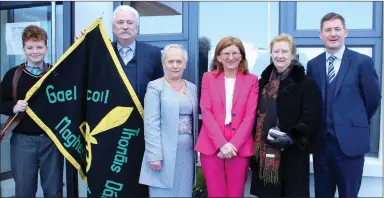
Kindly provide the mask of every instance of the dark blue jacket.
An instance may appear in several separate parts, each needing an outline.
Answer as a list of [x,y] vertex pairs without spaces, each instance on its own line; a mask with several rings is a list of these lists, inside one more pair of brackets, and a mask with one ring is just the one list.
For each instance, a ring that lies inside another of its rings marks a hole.
[[[370,151],[370,147],[369,130],[370,120],[377,110],[380,104],[381,98],[381,94],[378,75],[377,74],[372,59],[370,57],[351,50],[347,48],[345,49],[336,81],[333,104],[328,104],[332,106],[332,110],[336,137],[344,154],[348,156],[355,156],[364,154]],[[308,76],[312,77],[321,91],[324,105],[326,99],[325,96],[326,70],[326,53],[324,52],[308,62],[307,68]],[[323,128],[320,136],[327,132]],[[323,105],[323,116],[326,107]]]
[[[142,105],[144,105],[144,98],[147,86],[150,81],[163,77],[164,73],[161,60],[161,50],[159,47],[153,46],[143,42],[136,41],[136,49],[135,54],[137,61],[137,76],[135,84],[139,85],[134,88],[137,95]],[[115,40],[112,45],[121,64],[124,65],[123,61],[117,49],[117,43]]]

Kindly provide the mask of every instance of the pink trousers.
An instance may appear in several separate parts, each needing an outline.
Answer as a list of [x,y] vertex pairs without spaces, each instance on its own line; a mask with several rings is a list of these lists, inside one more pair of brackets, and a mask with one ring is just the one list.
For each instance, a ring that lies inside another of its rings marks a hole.
[[237,156],[230,159],[221,159],[216,156],[217,155],[209,156],[200,153],[201,166],[206,182],[208,193],[208,197],[244,197],[244,186],[247,179],[249,167],[249,157],[241,157]]

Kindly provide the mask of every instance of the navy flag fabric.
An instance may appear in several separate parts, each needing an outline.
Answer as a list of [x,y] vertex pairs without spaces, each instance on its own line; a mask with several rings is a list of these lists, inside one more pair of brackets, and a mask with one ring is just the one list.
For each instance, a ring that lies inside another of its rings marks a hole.
[[29,104],[27,112],[31,117],[50,137],[64,156],[79,172],[84,182],[88,183],[88,197],[137,197],[148,196],[148,187],[138,184],[140,169],[144,148],[143,121],[143,108],[121,66],[105,31],[100,19],[97,19],[87,30],[85,34],[73,44],[57,62],[28,92],[26,98]]

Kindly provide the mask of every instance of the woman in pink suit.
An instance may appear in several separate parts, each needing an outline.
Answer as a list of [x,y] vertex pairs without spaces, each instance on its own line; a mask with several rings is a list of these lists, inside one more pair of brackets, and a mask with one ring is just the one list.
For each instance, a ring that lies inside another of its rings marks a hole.
[[256,75],[249,74],[244,46],[238,38],[229,37],[225,37],[217,44],[211,67],[211,72],[205,72],[202,79],[201,98],[200,104],[202,117],[202,127],[196,145],[195,150],[200,152],[200,157],[202,170],[206,180],[207,188],[209,197],[242,197],[244,194],[244,185],[247,179],[248,171],[249,157],[253,155],[253,147],[254,141],[252,137],[252,130],[254,123],[258,98],[258,80]]

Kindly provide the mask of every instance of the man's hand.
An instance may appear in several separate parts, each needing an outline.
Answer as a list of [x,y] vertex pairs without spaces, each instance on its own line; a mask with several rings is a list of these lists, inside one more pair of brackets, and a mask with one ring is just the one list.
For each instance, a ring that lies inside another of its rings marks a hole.
[[25,112],[28,105],[28,103],[26,101],[22,100],[18,100],[17,104],[13,107],[13,113],[16,114],[20,112]]
[[86,29],[83,29],[80,33],[80,34],[74,37],[74,41],[76,41],[82,36],[86,33]]
[[161,161],[150,161],[149,164],[150,168],[155,171],[160,171],[161,169]]

